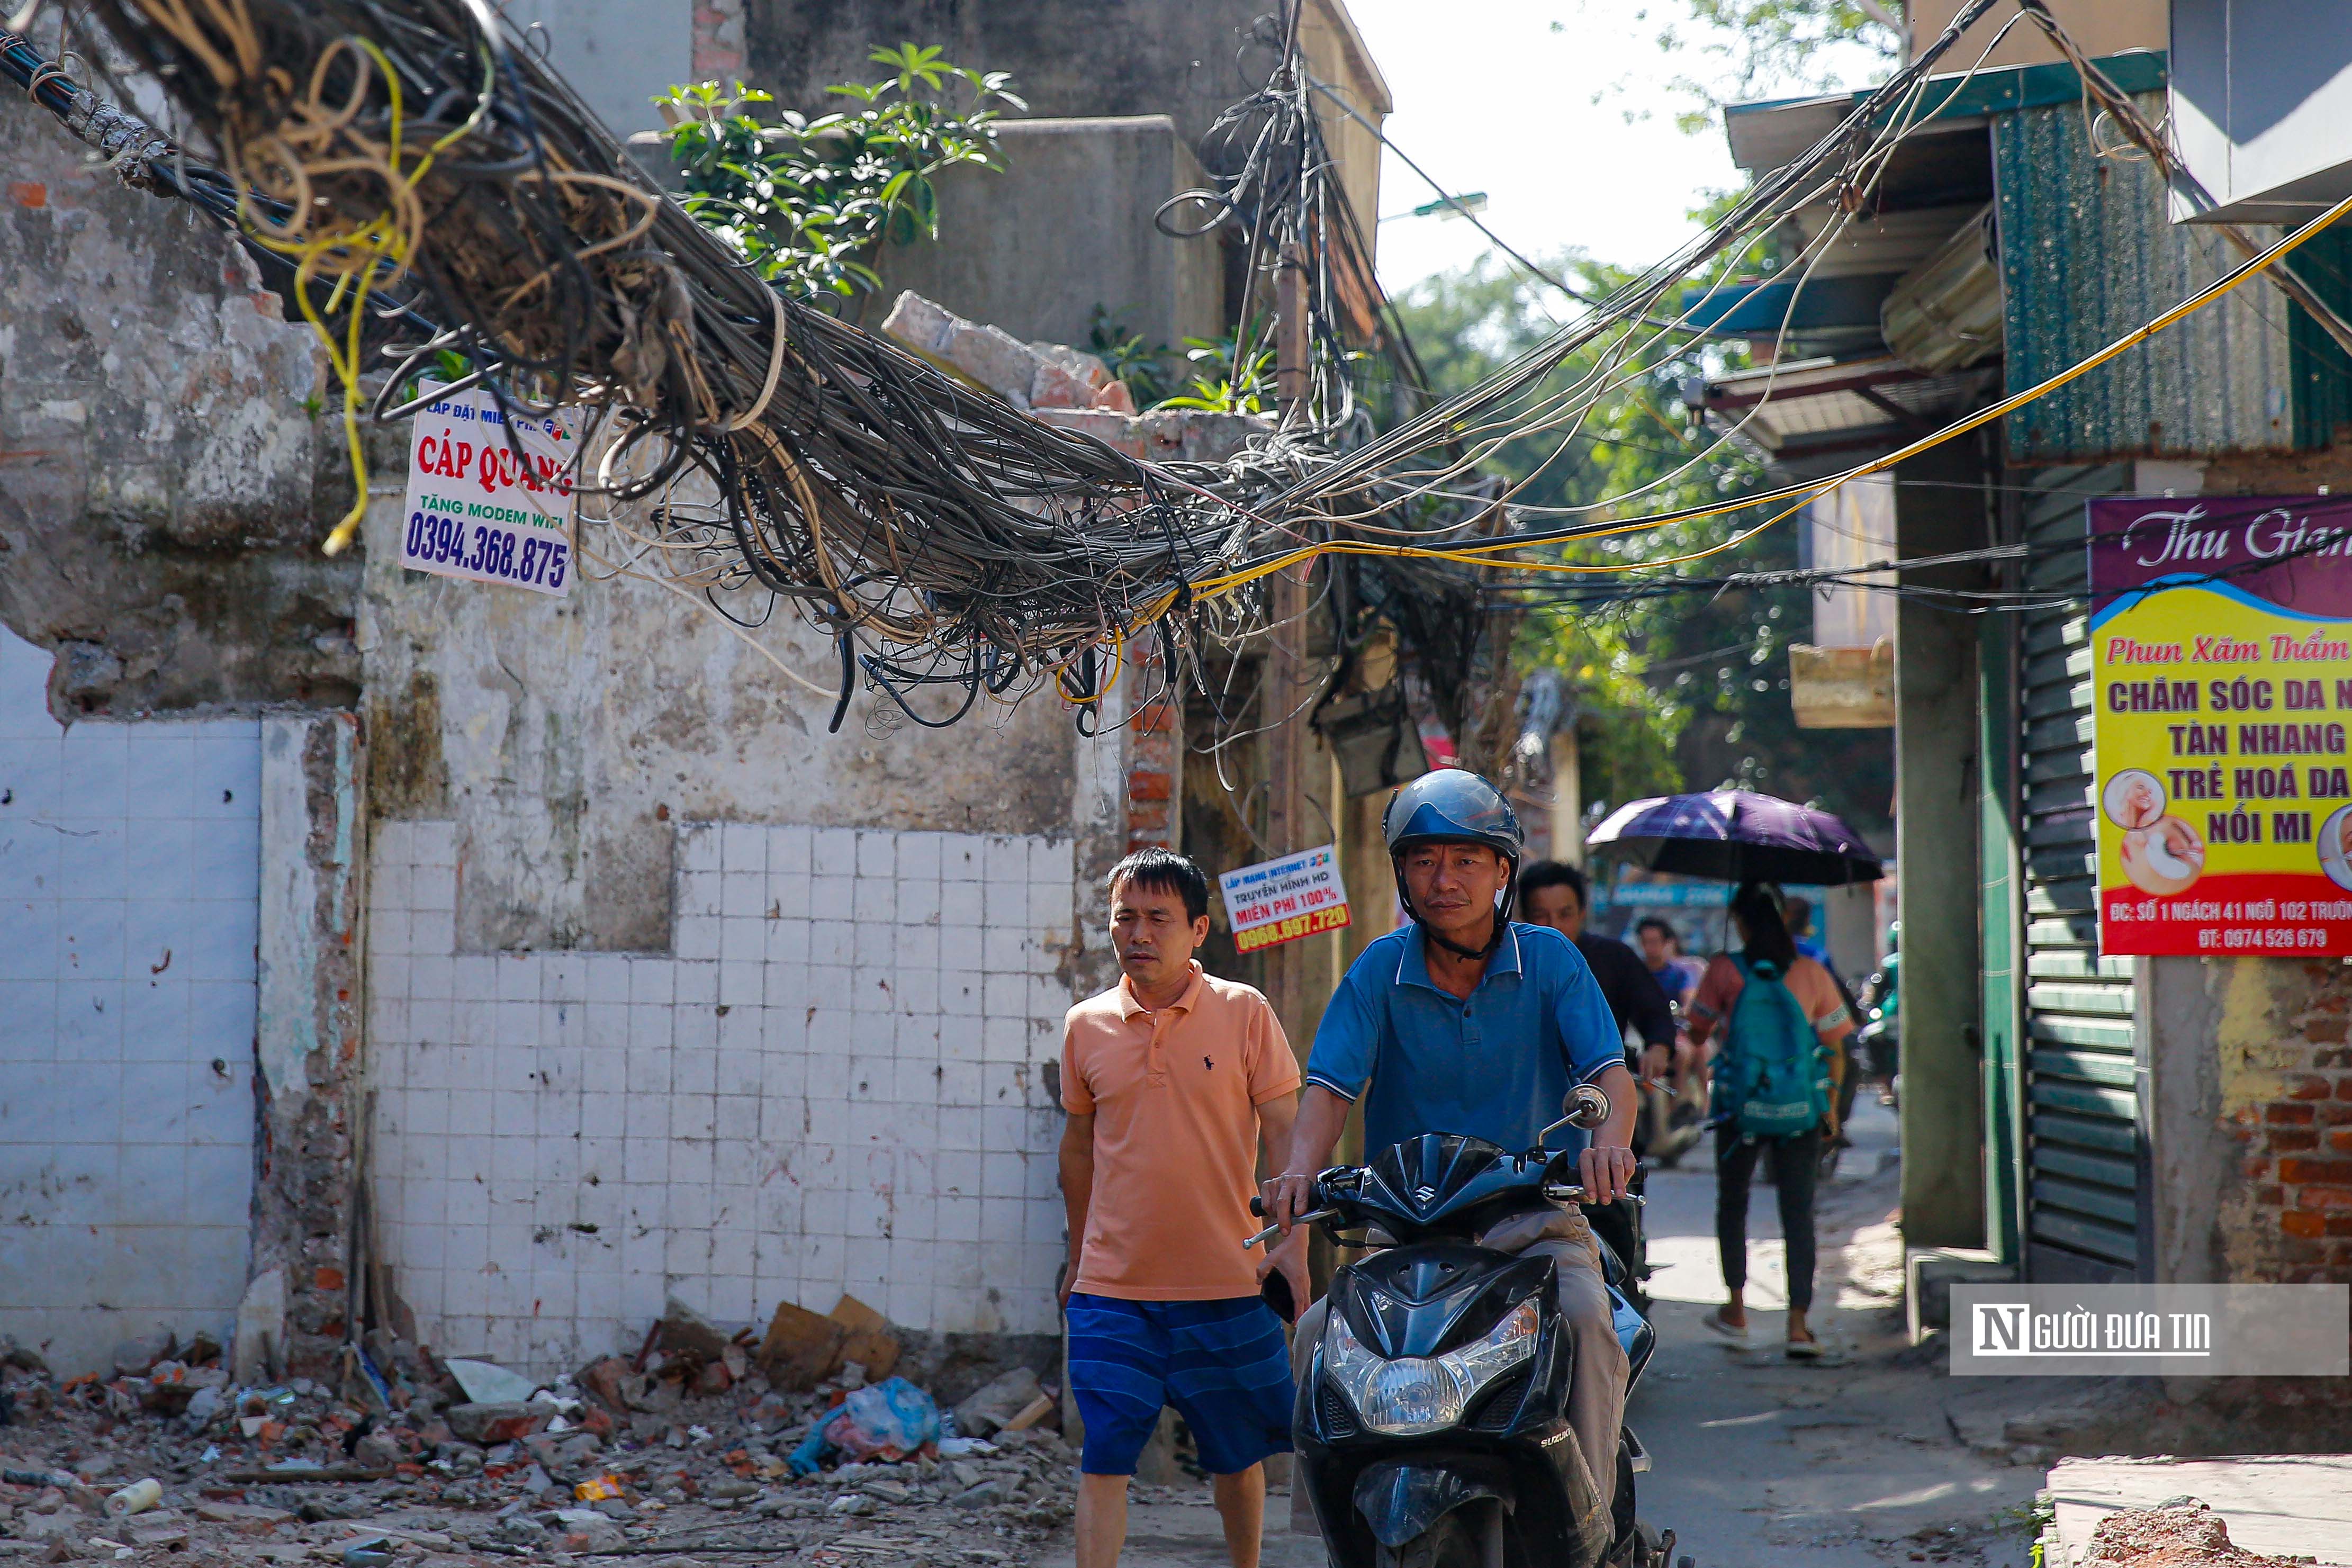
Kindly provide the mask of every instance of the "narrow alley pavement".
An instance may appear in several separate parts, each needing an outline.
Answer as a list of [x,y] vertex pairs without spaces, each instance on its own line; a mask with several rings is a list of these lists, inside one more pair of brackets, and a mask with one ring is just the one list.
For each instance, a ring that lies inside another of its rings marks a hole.
[[[1660,1349],[1628,1412],[1656,1463],[1641,1480],[1641,1513],[1654,1526],[1677,1531],[1676,1553],[1705,1568],[1865,1568],[1925,1561],[2025,1568],[2034,1533],[2032,1510],[2048,1456],[2030,1441],[2035,1412],[2072,1411],[2084,1391],[2062,1380],[1953,1381],[1942,1372],[1943,1347],[1916,1352],[1906,1343],[1901,1306],[1902,1249],[1892,1218],[1898,1189],[1894,1113],[1865,1100],[1837,1176],[1822,1189],[1822,1260],[1815,1324],[1835,1351],[1821,1364],[1790,1363],[1780,1351],[1786,1279],[1769,1189],[1759,1186],[1750,1218],[1752,1348],[1738,1350],[1709,1335],[1699,1320],[1723,1295],[1713,1236],[1713,1176],[1703,1156],[1650,1174],[1648,1212]],[[1131,1513],[1128,1568],[1216,1568],[1226,1561],[1216,1517],[1205,1487],[1144,1491]],[[1263,1568],[1322,1568],[1320,1544],[1283,1529],[1286,1499],[1271,1505]],[[1066,1528],[1041,1553],[1041,1568],[1070,1568],[1075,1559]]]
[[1750,1343],[1745,1351],[1718,1341],[1700,1324],[1703,1313],[1724,1299],[1713,1234],[1714,1182],[1701,1148],[1679,1168],[1651,1173],[1648,1212],[1660,1352],[1628,1413],[1656,1460],[1642,1487],[1642,1513],[1704,1568],[1861,1568],[1925,1560],[2023,1568],[2031,1551],[2034,1494],[2044,1484],[2043,1454],[2007,1443],[2007,1425],[2065,1385],[2048,1380],[1954,1381],[1944,1373],[1944,1347],[1912,1350],[1903,1331],[1901,1237],[1893,1222],[1898,1186],[1894,1113],[1864,1096],[1836,1177],[1821,1189],[1821,1261],[1813,1323],[1833,1352],[1821,1363],[1790,1363],[1781,1351],[1786,1276],[1771,1193],[1759,1187],[1750,1205]]

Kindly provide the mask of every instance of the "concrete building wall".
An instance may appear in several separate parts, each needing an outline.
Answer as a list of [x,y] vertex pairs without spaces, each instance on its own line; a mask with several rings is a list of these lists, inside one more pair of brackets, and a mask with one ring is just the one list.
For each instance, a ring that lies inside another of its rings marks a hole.
[[166,1326],[184,1337],[200,1329],[224,1337],[246,1288],[254,1189],[254,1065],[262,767],[260,725],[252,720],[60,725],[47,710],[50,655],[0,628],[0,1332],[41,1348],[59,1367],[97,1366],[118,1341]]
[[[239,837],[195,831],[187,865],[238,868],[248,1001],[228,1051],[187,1044],[234,1080],[226,1101],[121,1071],[99,1090],[60,1066],[84,1041],[0,1033],[6,1052],[47,1069],[40,1090],[0,1094],[7,1119],[83,1127],[110,1171],[177,1106],[233,1104],[239,1185],[204,1181],[203,1233],[181,1229],[172,1255],[207,1268],[205,1311],[226,1314],[257,1276],[281,1275],[288,1302],[271,1370],[317,1374],[359,1310],[432,1320],[442,1345],[549,1360],[608,1345],[657,1288],[734,1318],[855,1289],[916,1331],[1019,1336],[1050,1321],[1061,1212],[1051,1189],[1052,1074],[1063,1007],[1112,980],[1102,876],[1130,844],[1175,835],[1176,722],[1165,710],[1128,730],[1123,687],[1103,701],[1099,738],[1082,738],[1052,692],[934,733],[866,690],[830,735],[835,648],[782,614],[758,635],[814,688],[782,677],[705,607],[646,584],[601,582],[591,561],[565,601],[424,577],[396,565],[404,432],[369,433],[373,496],[361,548],[330,563],[315,549],[349,492],[316,347],[238,252],[171,207],[81,170],[74,144],[21,105],[0,106],[0,621],[38,646],[26,712],[120,718],[189,712],[236,729],[252,763],[252,820]],[[562,1159],[591,1139],[590,1100],[621,1111],[620,1187],[664,1238],[659,1262],[587,1241],[599,1181]],[[930,847],[1023,868],[970,918],[935,925],[906,880]],[[40,898],[0,918],[32,942],[0,957],[35,1002],[72,983],[58,944],[78,913]],[[1214,321],[1171,272],[1179,247],[1108,232],[1174,336]],[[808,1175],[797,1221],[775,1206],[719,1210],[719,1150]],[[109,1300],[111,1261],[42,1254],[43,1313]],[[891,956],[894,1011],[834,977],[814,955],[826,939]],[[488,1194],[499,1277],[426,1238]],[[806,893],[774,862],[729,877],[726,842],[809,845]],[[50,748],[121,736],[128,755],[191,731],[177,720],[75,727]],[[817,846],[855,846],[846,904],[822,910]],[[1069,247],[1064,292],[1093,304],[1101,257]],[[1136,224],[1185,171],[1167,131]],[[629,1163],[649,1136],[687,1152],[677,1177]],[[945,946],[977,941],[991,978],[973,994]],[[773,922],[730,905],[745,878],[770,879]],[[767,934],[805,921],[810,957],[768,952]],[[656,1089],[636,1048],[694,1058]],[[66,1369],[94,1363],[119,1333],[91,1327]],[[625,980],[628,1029],[614,1045],[614,976]],[[757,957],[730,949],[729,928],[761,927]],[[494,1076],[526,1061],[543,1075],[536,1090]],[[729,11],[698,7],[698,44]],[[373,1235],[357,1199],[375,1174]],[[502,1267],[527,1258],[530,1297]]]
[[650,100],[667,89],[698,79],[693,57],[693,0],[520,0],[504,7],[503,15],[517,26],[542,28],[550,60],[607,127],[621,137],[663,125]]
[[[1963,618],[1906,598],[1896,611],[1897,884],[1903,931],[1900,1000],[1904,1084],[1901,1103],[1903,1218],[1909,1247],[1981,1247],[1985,1239],[1983,1121],[1980,1082],[1981,954],[1978,920],[1977,812],[1980,762],[1978,752],[1976,632]],[[1897,480],[1927,481],[1898,491],[1895,525],[1900,557],[1934,556],[1982,546],[1986,520],[1979,499],[1966,487],[1981,473],[1979,456],[1956,442],[1899,466]],[[1970,590],[1986,585],[1979,570],[1965,566],[1905,574],[1905,583]]]
[[[827,734],[838,668],[835,647],[779,608],[761,636],[786,665],[818,683],[814,689],[785,679],[700,601],[636,580],[599,581],[588,559],[568,599],[426,576],[398,565],[400,451],[385,452],[385,497],[366,522],[369,560],[358,628],[367,668],[372,807],[382,818],[452,821],[468,875],[456,912],[459,950],[668,951],[673,940],[673,824],[689,819],[1073,837],[1081,740],[1050,693],[1008,710],[984,706],[951,731],[929,731],[905,721],[887,696],[861,689],[839,734]],[[588,551],[619,552],[603,529],[583,531]]]
[[[1376,251],[1382,164],[1380,137],[1346,110],[1379,127],[1394,107],[1387,83],[1341,0],[1308,0],[1300,20],[1300,52],[1309,76],[1338,94],[1340,104],[1318,92],[1311,100],[1327,143],[1340,170],[1340,184],[1360,224],[1368,252]],[[1407,173],[1408,186],[1412,205],[1428,198],[1418,176]]]
[[[2051,12],[2093,58],[2137,48],[2163,49],[2168,46],[2168,0],[2051,0]],[[2026,23],[2002,29],[2014,14],[1997,10],[1964,34],[1945,57],[1940,68],[1945,71],[1967,70],[2001,34],[1999,46],[1983,60],[1987,67],[2004,67],[2056,61],[2063,58],[2039,28]],[[1931,43],[1948,27],[1966,0],[1909,0],[1903,9],[1911,52]]]
[[[2336,132],[2352,104],[2352,15],[2340,5],[2325,3],[2242,5],[2236,0],[2174,0],[2179,46],[2173,51],[2169,102],[2175,142],[2192,177],[2207,188],[2215,218],[2302,225],[2352,191],[2352,165]],[[2209,205],[2174,195],[2172,216],[2184,220]]]
[[886,251],[879,266],[886,280],[866,314],[870,327],[901,289],[909,289],[974,321],[994,324],[1024,340],[1086,345],[1097,307],[1128,333],[1177,347],[1186,336],[1215,336],[1223,325],[1223,258],[1217,239],[1170,240],[1153,227],[1154,212],[1170,197],[1207,181],[1168,115],[1119,118],[1007,121],[1002,131],[1003,174],[962,169],[940,181],[940,238]]
[[1255,0],[1193,0],[1187,4],[1044,0],[1020,5],[969,5],[942,0],[743,0],[746,75],[753,84],[775,92],[782,104],[814,114],[833,108],[824,89],[837,82],[873,80],[886,74],[866,58],[877,47],[908,41],[942,47],[949,60],[976,68],[1009,72],[1033,113],[1054,118],[1168,112],[1188,147],[1197,142],[1221,110],[1261,87],[1275,60],[1272,48],[1251,45],[1254,23],[1269,9]]

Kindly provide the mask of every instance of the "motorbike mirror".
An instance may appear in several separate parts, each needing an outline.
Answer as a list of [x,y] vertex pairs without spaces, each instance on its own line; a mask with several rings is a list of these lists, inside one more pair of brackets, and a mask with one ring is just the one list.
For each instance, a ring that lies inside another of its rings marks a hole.
[[1607,1120],[1611,1109],[1605,1094],[1591,1084],[1582,1084],[1572,1090],[1567,1113],[1560,1119],[1544,1128],[1538,1135],[1538,1143],[1539,1147],[1547,1144],[1554,1133],[1571,1126],[1586,1130],[1596,1127]]

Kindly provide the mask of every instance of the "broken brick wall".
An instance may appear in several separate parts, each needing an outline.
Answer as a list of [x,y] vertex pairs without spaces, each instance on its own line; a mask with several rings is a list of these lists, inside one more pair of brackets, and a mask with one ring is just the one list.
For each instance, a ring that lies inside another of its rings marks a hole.
[[350,632],[358,563],[325,559],[315,546],[351,494],[337,422],[327,410],[316,345],[237,246],[176,204],[124,188],[27,100],[10,94],[0,104],[0,625],[60,655],[50,689],[53,710],[63,716],[246,710],[264,702],[348,707],[357,691],[360,660]]
[[1181,844],[1181,787],[1183,744],[1181,704],[1167,689],[1157,654],[1139,667],[1138,680],[1150,682],[1151,694],[1134,709],[1130,725],[1127,796],[1128,848],[1130,852],[1149,847],[1175,847]]
[[[2352,966],[2338,960],[2143,958],[2139,1020],[2149,1068],[2147,1095],[2152,1256],[2144,1273],[2160,1282],[2352,1283]],[[2174,1397],[2280,1408],[2308,1403],[2325,1393],[2324,1380],[2173,1380]]]
[[358,1139],[365,1087],[360,1025],[364,816],[362,748],[354,715],[273,715],[262,723],[257,1053],[259,1142],[251,1252],[255,1275],[281,1271],[286,1306],[283,1324],[270,1330],[282,1373],[318,1376],[330,1369],[344,1340],[365,1258]]
[[[346,1144],[348,1088],[314,1076],[328,1095],[272,1093],[276,1026],[263,1024],[265,977],[294,972],[259,951],[268,931],[348,942],[322,900],[269,919],[261,889],[263,824],[294,814],[299,845],[314,839],[304,760],[265,765],[268,732],[328,711],[349,750],[361,672],[352,618],[361,563],[317,549],[352,492],[316,344],[237,246],[176,204],[124,189],[44,113],[14,97],[0,104],[0,637],[16,713],[0,760],[0,1037],[10,1068],[0,1149],[15,1254],[0,1258],[0,1316],[21,1339],[53,1342],[65,1372],[102,1367],[115,1340],[164,1331],[225,1336],[254,1272],[301,1262],[277,1359],[339,1332],[341,1299],[317,1282],[340,1267],[357,1174]],[[353,949],[300,977],[356,1005]],[[352,820],[320,853],[355,865]]]
[[2347,1007],[2352,1007],[2352,970],[2342,963],[2242,961],[2254,973],[2232,973],[2224,993],[2263,990],[2266,996],[2234,996],[2235,1008],[2225,1008],[2220,1077],[2222,1111],[2243,1156],[2239,1191],[2221,1209],[2221,1252],[2229,1279],[2287,1282],[2352,1282],[2352,1047],[2347,1047]]
[[[1130,746],[1122,682],[1087,729],[1051,690],[941,731],[906,722],[887,695],[861,689],[840,732],[827,732],[833,700],[782,678],[712,615],[653,585],[583,573],[562,600],[422,576],[396,565],[398,510],[374,508],[360,635],[367,661],[373,859],[365,963],[375,1254],[417,1334],[436,1348],[552,1370],[635,1345],[671,1297],[720,1323],[761,1321],[784,1300],[822,1311],[847,1290],[944,1357],[1043,1356],[1050,1346],[1055,1275],[1066,1243],[1052,1157],[1061,1121],[1054,1076],[1065,1009],[1113,978],[1100,881],[1129,841]],[[761,636],[794,668],[833,679],[833,646],[779,613]]]
[[[748,1278],[752,1314],[771,1308],[760,1281],[819,1292],[834,1276],[804,1263],[824,1236],[840,1242],[842,1286],[874,1295],[886,1274],[931,1292],[895,1315],[919,1336],[1019,1338],[1048,1314],[1061,1209],[1049,1180],[1061,1010],[1113,978],[1100,879],[1130,840],[1130,733],[1118,690],[1091,739],[1051,692],[939,733],[904,723],[877,693],[862,693],[842,734],[824,732],[831,702],[784,679],[693,605],[643,584],[583,582],[560,603],[410,574],[395,564],[401,433],[370,432],[374,501],[360,548],[331,563],[315,547],[350,494],[317,351],[236,248],[168,204],[117,189],[27,105],[0,106],[0,621],[28,638],[59,717],[227,716],[247,726],[263,779],[259,837],[196,846],[237,854],[259,890],[244,942],[248,1010],[206,1037],[235,1088],[247,1225],[181,1242],[237,1283],[278,1277],[287,1305],[268,1331],[278,1367],[313,1368],[344,1331],[354,1303],[400,1322],[405,1240],[447,1231],[451,1208],[369,1212],[362,1172],[397,1173],[413,1151],[370,1142],[455,1105],[408,1074],[427,1046],[488,1081],[481,1106],[532,1128],[494,1122],[481,1183],[537,1206],[587,1183],[587,1171],[540,1165],[541,1112],[589,1093],[583,1034],[611,994],[566,991],[573,970],[608,984],[618,958],[656,1060],[594,1081],[629,1102],[623,1139],[662,1152],[664,1237],[702,1226],[693,1174],[728,1148],[770,1170],[830,1150],[857,1174],[832,1190],[855,1215],[770,1234],[800,1273],[730,1274],[684,1242],[650,1267],[661,1286],[705,1307]],[[768,1016],[800,1019],[802,1071],[823,1075],[796,1124],[694,1119],[705,1061],[768,1063]],[[766,865],[754,916],[728,904],[692,846],[737,828],[856,846],[845,892]],[[960,924],[894,903],[926,849],[1020,858],[1023,875]],[[530,1226],[520,1252],[491,1260],[532,1282],[516,1312],[538,1315],[590,1274]],[[786,661],[829,685],[833,648],[779,619],[769,638]],[[447,889],[366,897],[371,840],[376,865],[446,873]],[[877,972],[916,1007],[855,1006]],[[63,916],[26,917],[54,967]],[[809,937],[810,961],[765,948],[784,926]],[[818,941],[847,952],[839,985],[813,961]],[[960,1316],[940,1307],[969,1289],[1004,1306]],[[669,973],[669,995],[635,999],[639,973]],[[930,949],[951,936],[978,949],[960,965]],[[465,1024],[418,1026],[418,1001]],[[385,1093],[425,1093],[393,1117]],[[119,1134],[92,1141],[121,1169]],[[100,1295],[92,1276],[63,1310]]]

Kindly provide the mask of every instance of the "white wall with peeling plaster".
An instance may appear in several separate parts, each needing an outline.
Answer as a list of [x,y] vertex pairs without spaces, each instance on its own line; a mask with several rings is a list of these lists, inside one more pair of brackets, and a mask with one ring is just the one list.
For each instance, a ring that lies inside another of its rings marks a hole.
[[98,1367],[117,1342],[164,1326],[184,1337],[201,1328],[225,1339],[247,1281],[252,1194],[262,725],[255,720],[58,724],[47,710],[50,655],[0,628],[0,1331],[38,1347],[63,1371]]
[[549,1372],[636,1345],[672,1295],[719,1321],[753,1321],[785,1299],[824,1309],[848,1289],[908,1328],[945,1332],[1050,1333],[1065,1232],[1053,1155],[1062,1121],[1049,1080],[1071,988],[1058,974],[1077,917],[1071,839],[728,823],[679,827],[674,952],[459,952],[455,916],[469,876],[452,823],[379,824],[370,879],[370,1022],[377,1245],[425,1342]]

